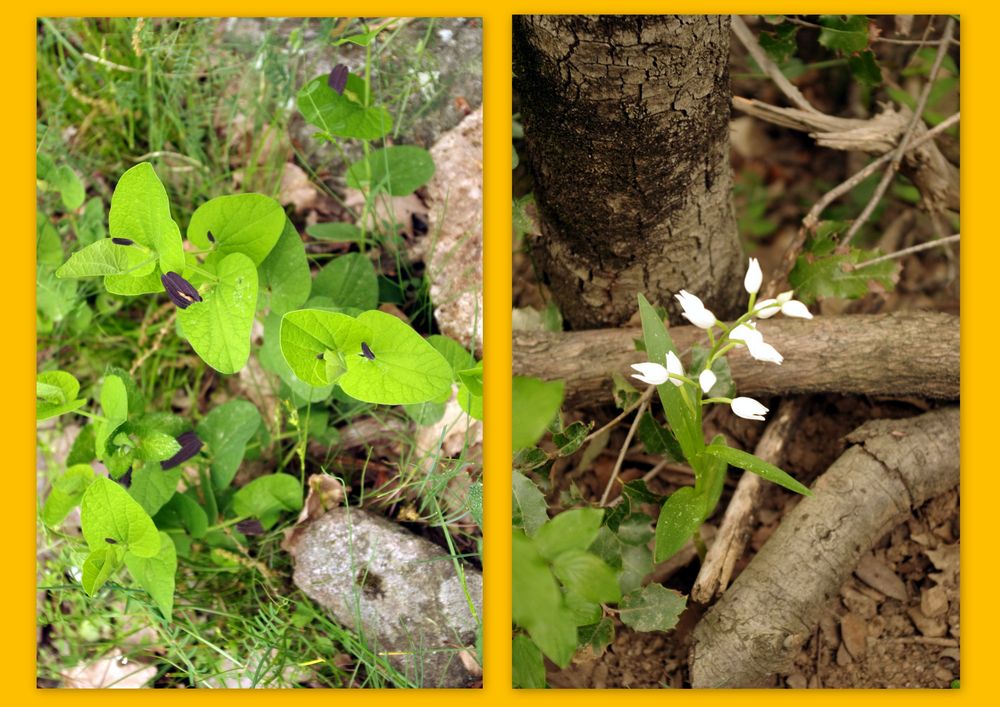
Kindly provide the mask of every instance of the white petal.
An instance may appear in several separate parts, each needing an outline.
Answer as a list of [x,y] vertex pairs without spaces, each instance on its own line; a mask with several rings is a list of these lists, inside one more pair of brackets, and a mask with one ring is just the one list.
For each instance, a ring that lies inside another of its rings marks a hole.
[[745,276],[744,285],[747,292],[751,294],[756,294],[760,289],[762,282],[762,271],[757,258],[750,258],[748,270]]
[[762,341],[748,342],[748,347],[750,355],[756,360],[775,363],[780,365],[783,360],[783,356],[772,346]]
[[661,365],[653,362],[644,362],[636,364],[632,364],[631,367],[640,373],[632,375],[645,383],[652,385],[659,385],[667,381],[669,377],[667,369]]
[[776,299],[767,299],[758,303],[755,307],[758,318],[765,319],[772,317],[781,311],[780,304]]
[[[684,372],[683,365],[677,356],[672,351],[667,353],[666,358],[667,367],[666,368],[669,374],[683,376]],[[671,378],[669,381],[679,388],[683,383],[682,381]]]
[[696,296],[682,289],[675,297],[681,305],[682,309],[682,315],[694,325],[703,329],[709,329],[716,323],[716,316],[709,310],[705,308],[701,300]]
[[777,296],[777,301],[780,305],[792,300],[793,290],[789,290],[781,293]]
[[735,327],[729,334],[730,341],[734,341],[742,343],[748,346],[754,343],[763,343],[763,337],[758,330],[752,327],[750,322]]
[[781,305],[781,310],[784,315],[797,318],[812,319],[813,315],[808,310],[805,304],[796,300],[791,300]]
[[761,421],[765,420],[764,416],[770,411],[759,402],[749,397],[737,397],[731,401],[731,409],[736,415],[745,419],[749,419]]
[[709,369],[705,369],[699,376],[699,383],[702,390],[707,395],[717,381],[717,376]]

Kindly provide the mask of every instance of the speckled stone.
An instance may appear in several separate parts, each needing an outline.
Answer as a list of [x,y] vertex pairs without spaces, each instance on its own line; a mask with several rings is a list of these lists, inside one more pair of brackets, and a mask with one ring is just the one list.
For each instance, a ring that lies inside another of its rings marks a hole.
[[[412,682],[422,687],[465,687],[477,679],[463,667],[458,651],[475,644],[479,624],[470,607],[452,559],[436,545],[375,514],[355,508],[337,508],[299,529],[290,549],[295,560],[294,583],[343,625],[362,635],[365,641],[380,652],[388,652],[391,663]],[[477,615],[482,617],[482,577],[478,571],[463,565],[466,586]]]

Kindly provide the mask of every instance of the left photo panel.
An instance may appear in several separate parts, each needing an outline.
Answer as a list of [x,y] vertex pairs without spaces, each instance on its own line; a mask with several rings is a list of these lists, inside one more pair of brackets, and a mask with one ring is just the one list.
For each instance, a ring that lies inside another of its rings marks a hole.
[[37,532],[37,686],[45,688],[475,688],[482,687],[482,417],[482,21],[478,18],[39,18],[37,22]]

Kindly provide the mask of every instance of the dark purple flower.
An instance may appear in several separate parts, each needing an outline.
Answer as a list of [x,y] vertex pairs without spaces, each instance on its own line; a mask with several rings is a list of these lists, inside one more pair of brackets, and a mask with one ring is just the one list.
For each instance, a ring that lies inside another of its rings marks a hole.
[[375,360],[375,355],[370,348],[366,342],[362,341],[361,344],[362,355],[369,360]]
[[175,305],[182,309],[186,309],[190,304],[202,301],[202,297],[194,286],[178,274],[174,272],[167,272],[161,276],[161,281],[168,295]]
[[235,527],[237,531],[245,535],[260,535],[264,533],[264,528],[258,520],[253,519],[249,519],[238,522]]
[[117,245],[128,246],[135,244],[131,239],[115,237],[111,239],[113,243]]
[[169,459],[161,462],[161,469],[166,470],[173,468],[195,456],[203,446],[202,442],[194,432],[188,431],[175,438],[182,448]]
[[428,233],[429,228],[426,221],[415,213],[411,213],[411,220],[412,230],[415,235],[424,235]]
[[328,80],[329,87],[340,95],[342,95],[346,86],[349,74],[348,68],[343,64],[338,63],[331,71]]

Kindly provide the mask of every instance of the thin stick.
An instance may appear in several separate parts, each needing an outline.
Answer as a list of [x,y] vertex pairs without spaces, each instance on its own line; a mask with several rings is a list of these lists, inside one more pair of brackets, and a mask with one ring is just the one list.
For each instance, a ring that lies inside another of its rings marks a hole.
[[[875,37],[870,37],[870,41],[901,45],[914,45],[919,46],[927,43],[925,40],[901,39],[879,36]],[[819,29],[826,29],[821,25],[814,23],[791,16],[786,15],[782,16],[790,23],[805,27]],[[952,44],[956,46],[960,46],[960,40],[955,39],[951,39]],[[927,29],[925,29],[925,35],[930,26],[929,24]]]
[[898,171],[901,162],[906,150],[907,144],[919,124],[922,124],[922,116],[927,104],[929,96],[946,54],[953,34],[955,23],[953,18],[949,18],[942,37],[930,72],[910,121],[899,142],[898,147],[894,150],[891,163],[884,173],[883,177],[868,203],[859,216],[851,225],[843,240],[843,244],[849,244],[861,228],[868,220]]
[[586,444],[604,432],[614,427],[632,412],[641,405],[649,402],[655,389],[655,386],[649,386],[641,395],[638,400],[624,410],[616,417],[584,438],[583,444]]
[[602,495],[599,506],[603,507],[605,506],[612,487],[617,479],[626,454],[648,403],[648,399],[641,402],[621,449],[611,476]]
[[849,270],[855,270],[886,261],[901,258],[907,255],[940,246],[960,241],[960,234],[955,234],[950,236],[919,244],[851,266]]
[[752,32],[738,15],[733,15],[731,23],[733,32],[750,54],[754,60],[789,100],[799,108],[812,113],[821,113],[816,108],[812,106],[799,90],[784,74],[780,69],[768,56],[760,46]]

